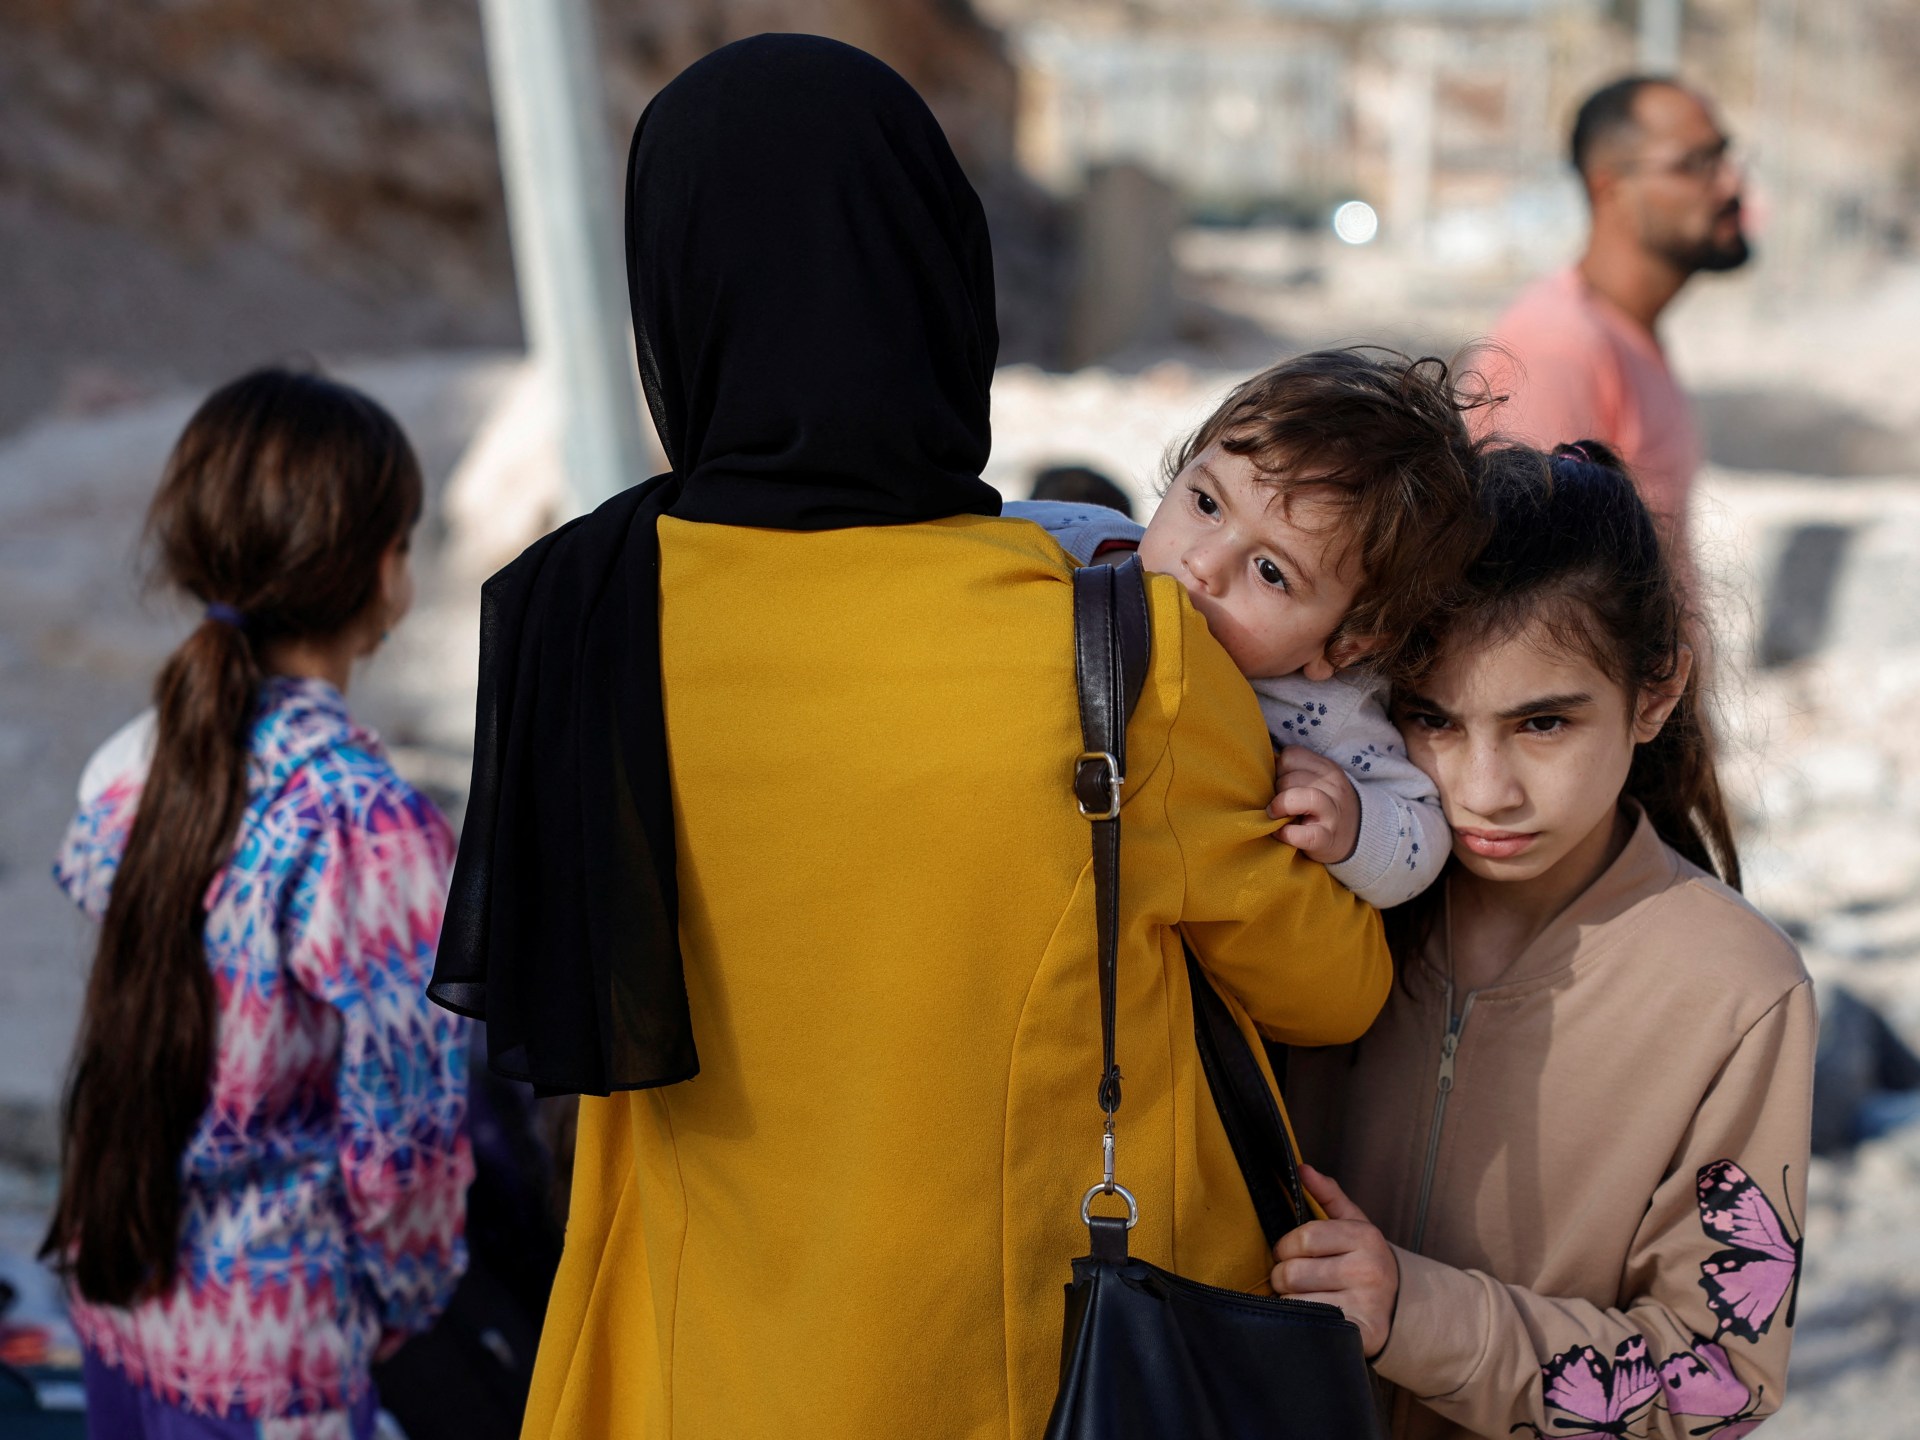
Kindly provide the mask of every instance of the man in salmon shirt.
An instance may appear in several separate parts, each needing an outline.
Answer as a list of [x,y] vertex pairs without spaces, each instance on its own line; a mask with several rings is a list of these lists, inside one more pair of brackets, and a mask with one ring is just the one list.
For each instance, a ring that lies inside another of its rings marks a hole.
[[1488,425],[1541,448],[1588,438],[1604,439],[1625,457],[1650,508],[1684,544],[1688,498],[1703,453],[1690,407],[1668,366],[1655,329],[1659,317],[1695,272],[1731,270],[1750,256],[1742,215],[1742,176],[1707,99],[1671,80],[1635,75],[1602,87],[1580,107],[1572,134],[1572,158],[1586,189],[1592,216],[1588,245],[1578,264],[1537,281],[1519,296],[1495,327],[1496,352],[1485,362],[1496,393],[1512,397],[1492,410]]

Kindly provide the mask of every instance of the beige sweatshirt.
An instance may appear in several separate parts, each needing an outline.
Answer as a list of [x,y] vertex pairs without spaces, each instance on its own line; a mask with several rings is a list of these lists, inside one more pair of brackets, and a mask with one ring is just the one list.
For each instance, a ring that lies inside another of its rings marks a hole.
[[1793,944],[1739,896],[1671,851],[1642,816],[1619,859],[1488,987],[1466,995],[1449,986],[1443,933],[1406,966],[1381,1017],[1356,1045],[1291,1054],[1286,1090],[1305,1155],[1335,1177],[1397,1248],[1402,1281],[1392,1332],[1375,1368],[1394,1387],[1394,1440],[1476,1436],[1740,1437],[1782,1402],[1795,1303],[1807,1163],[1816,1018],[1810,983]]

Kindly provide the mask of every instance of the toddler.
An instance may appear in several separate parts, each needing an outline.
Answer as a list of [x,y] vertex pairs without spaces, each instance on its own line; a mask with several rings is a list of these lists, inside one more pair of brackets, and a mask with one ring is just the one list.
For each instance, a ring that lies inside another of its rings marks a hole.
[[1168,490],[1145,529],[1116,510],[1033,500],[1006,504],[1002,514],[1037,522],[1082,564],[1136,548],[1145,569],[1178,578],[1215,637],[1254,686],[1280,758],[1273,816],[1291,818],[1278,835],[1381,909],[1405,902],[1434,882],[1448,855],[1450,839],[1434,784],[1412,761],[1384,706],[1391,679],[1414,661],[1420,624],[1479,548],[1484,527],[1475,503],[1476,447],[1464,419],[1467,408],[1444,361],[1369,349],[1312,352],[1273,366],[1240,385],[1168,460]]

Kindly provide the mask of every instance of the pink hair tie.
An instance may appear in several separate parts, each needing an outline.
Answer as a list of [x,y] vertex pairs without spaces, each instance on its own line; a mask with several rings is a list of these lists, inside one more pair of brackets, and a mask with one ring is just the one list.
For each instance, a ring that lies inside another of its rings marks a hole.
[[1592,464],[1597,463],[1582,443],[1574,443],[1562,447],[1562,453],[1575,457],[1583,463]]

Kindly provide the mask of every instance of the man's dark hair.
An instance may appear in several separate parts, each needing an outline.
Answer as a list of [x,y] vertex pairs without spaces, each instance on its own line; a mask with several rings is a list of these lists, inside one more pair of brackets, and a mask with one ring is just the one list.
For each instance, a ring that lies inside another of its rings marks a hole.
[[1031,499],[1095,505],[1113,509],[1132,518],[1132,504],[1128,494],[1104,474],[1085,465],[1056,465],[1041,470],[1035,478],[1031,494]]
[[1651,86],[1675,86],[1677,82],[1666,76],[1635,74],[1615,80],[1591,94],[1579,108],[1573,126],[1570,150],[1573,167],[1583,176],[1587,175],[1594,153],[1600,146],[1634,126],[1633,108],[1640,92]]

